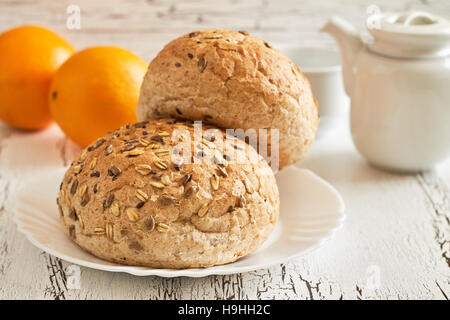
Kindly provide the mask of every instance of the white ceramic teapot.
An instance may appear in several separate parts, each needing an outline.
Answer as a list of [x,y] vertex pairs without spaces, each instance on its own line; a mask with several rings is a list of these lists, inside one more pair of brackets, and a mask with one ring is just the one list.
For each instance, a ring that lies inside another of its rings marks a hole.
[[372,164],[378,167],[396,171],[419,171],[431,169],[450,154],[450,21],[421,11],[401,14],[376,14],[367,19],[367,27],[374,40],[365,43],[349,22],[335,16],[321,29],[333,36],[337,42],[341,52],[345,90],[351,99],[351,130],[354,143],[362,155]]

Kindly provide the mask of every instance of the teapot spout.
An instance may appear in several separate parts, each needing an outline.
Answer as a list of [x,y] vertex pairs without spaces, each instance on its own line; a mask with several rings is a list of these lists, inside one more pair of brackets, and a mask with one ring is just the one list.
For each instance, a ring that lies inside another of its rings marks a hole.
[[343,71],[344,87],[347,94],[351,96],[355,76],[354,73],[354,64],[356,56],[363,49],[363,41],[354,27],[347,21],[338,17],[332,17],[319,31],[329,33],[334,38],[338,45],[341,55],[342,67]]

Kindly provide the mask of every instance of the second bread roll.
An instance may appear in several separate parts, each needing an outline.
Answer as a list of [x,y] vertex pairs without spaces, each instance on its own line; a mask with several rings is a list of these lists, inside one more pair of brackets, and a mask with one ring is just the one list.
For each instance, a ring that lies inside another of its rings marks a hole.
[[203,120],[223,128],[240,128],[244,130],[264,128],[279,130],[279,168],[283,167],[299,161],[304,157],[314,140],[319,120],[317,106],[308,81],[297,66],[286,56],[265,42],[242,31],[238,32],[227,30],[207,30],[192,32],[169,42],[150,64],[142,85],[137,111],[138,119],[143,120],[163,118],[167,116],[195,120]]

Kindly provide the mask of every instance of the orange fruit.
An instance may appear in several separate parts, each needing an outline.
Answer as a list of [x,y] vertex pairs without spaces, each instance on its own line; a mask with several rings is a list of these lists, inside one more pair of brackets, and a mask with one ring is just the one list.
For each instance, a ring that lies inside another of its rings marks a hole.
[[56,73],[53,79],[49,93],[49,101],[51,114],[62,130],[74,141],[84,147],[108,132],[116,129],[125,124],[137,122],[136,109],[141,83],[147,69],[147,63],[143,60],[129,51],[121,48],[113,47],[93,47],[78,52],[65,62]]
[[13,126],[24,129],[35,130],[47,127],[52,121],[48,105],[48,91],[52,77],[60,65],[75,52],[74,48],[65,40],[50,30],[37,26],[21,26],[0,34],[0,119]]

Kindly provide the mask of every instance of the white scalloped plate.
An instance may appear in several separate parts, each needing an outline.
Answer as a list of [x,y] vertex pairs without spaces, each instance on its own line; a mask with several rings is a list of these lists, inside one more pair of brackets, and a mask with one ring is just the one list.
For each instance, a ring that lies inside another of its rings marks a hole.
[[52,255],[72,263],[96,269],[114,272],[124,272],[140,276],[156,275],[163,277],[175,277],[179,276],[198,277],[246,272],[269,267],[297,257],[319,246],[326,240],[330,239],[337,229],[341,227],[345,218],[344,212],[345,208],[343,200],[339,194],[332,186],[309,170],[290,167],[278,172],[277,179],[281,201],[281,213],[274,231],[262,247],[253,253],[233,263],[219,266],[201,269],[183,269],[179,270],[150,268],[119,265],[102,260],[84,251],[70,240],[64,233],[59,220],[56,199],[59,185],[65,170],[61,170],[40,176],[32,181],[18,192],[15,218],[19,231],[25,234],[32,244]]

